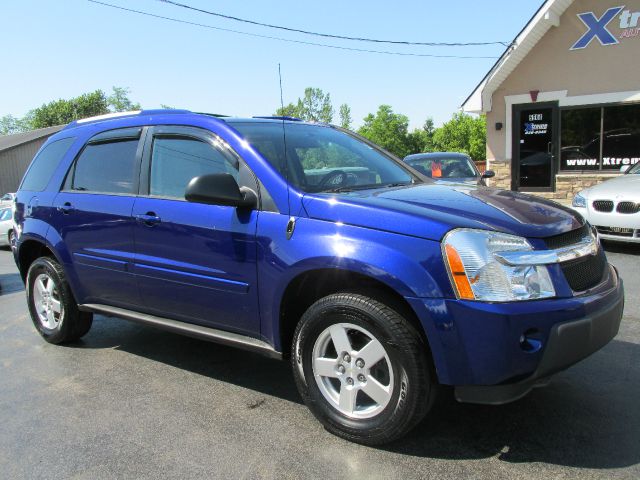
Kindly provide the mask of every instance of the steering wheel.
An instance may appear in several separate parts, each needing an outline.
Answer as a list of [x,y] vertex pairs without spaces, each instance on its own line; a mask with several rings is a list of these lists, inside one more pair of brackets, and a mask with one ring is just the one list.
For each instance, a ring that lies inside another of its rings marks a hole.
[[357,182],[358,178],[355,174],[346,172],[342,170],[333,170],[333,171],[324,176],[318,184],[318,188],[321,190],[329,186],[336,188],[350,185],[350,180],[355,180],[353,184]]

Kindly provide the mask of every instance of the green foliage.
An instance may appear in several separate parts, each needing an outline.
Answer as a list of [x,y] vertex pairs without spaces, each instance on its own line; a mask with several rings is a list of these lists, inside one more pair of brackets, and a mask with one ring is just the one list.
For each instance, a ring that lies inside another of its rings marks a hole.
[[97,90],[91,93],[87,93],[68,100],[61,99],[45,104],[40,107],[33,110],[33,119],[31,125],[33,129],[65,124],[78,119],[109,113],[108,102],[103,90]]
[[413,152],[413,146],[409,137],[408,130],[408,126],[409,120],[407,116],[394,113],[391,106],[387,105],[381,105],[375,115],[371,114],[367,115],[364,119],[364,124],[358,131],[358,133],[368,139],[392,153],[401,158]]
[[297,104],[290,103],[283,107],[277,109],[275,115],[280,116],[289,116],[299,118],[303,120],[328,123],[332,122],[334,112],[329,93],[325,93],[319,88],[306,87],[303,98],[298,98]]
[[284,116],[289,117],[302,118],[302,111],[298,109],[298,106],[293,104],[294,103],[289,103],[289,104],[277,109],[275,113],[276,116]]
[[0,118],[0,135],[8,135],[12,134],[19,133],[29,130],[29,125],[25,118],[17,118],[9,114],[4,116]]
[[141,108],[140,104],[132,102],[129,98],[130,89],[126,87],[118,87],[114,86],[112,89],[113,93],[107,97],[107,101],[113,112],[122,112],[140,110]]
[[433,148],[438,151],[454,151],[466,153],[472,157],[475,161],[486,160],[486,124],[484,116],[474,117],[464,113],[458,112],[453,115],[452,119],[436,130],[433,135]]
[[101,89],[69,99],[61,99],[50,102],[30,111],[21,119],[8,114],[0,119],[0,134],[4,135],[69,123],[72,121],[88,117],[114,112],[137,110],[141,108],[140,104],[132,102],[128,97],[130,90],[125,87],[112,87],[113,93],[107,97]]
[[342,128],[349,129],[351,128],[352,119],[351,114],[351,110],[349,106],[345,102],[345,104],[340,105],[339,109],[340,125]]

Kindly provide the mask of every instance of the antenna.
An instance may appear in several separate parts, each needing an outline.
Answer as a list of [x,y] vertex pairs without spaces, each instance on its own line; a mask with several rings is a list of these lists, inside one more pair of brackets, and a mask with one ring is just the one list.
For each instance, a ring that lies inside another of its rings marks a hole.
[[[284,110],[283,92],[282,83],[281,65],[278,62],[279,87],[280,91],[281,111],[283,116],[282,120],[283,142],[284,149],[285,173],[285,177],[287,185],[287,191],[288,213],[291,216],[290,192],[289,175],[289,169],[287,149]],[[289,224],[296,221],[290,217]]]

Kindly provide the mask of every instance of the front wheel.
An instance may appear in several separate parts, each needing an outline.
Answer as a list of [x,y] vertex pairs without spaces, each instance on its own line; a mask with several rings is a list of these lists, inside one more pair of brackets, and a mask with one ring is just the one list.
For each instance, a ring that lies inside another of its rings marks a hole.
[[427,348],[418,333],[408,321],[388,306],[363,295],[341,293],[328,296],[314,303],[303,316],[294,334],[292,362],[298,388],[307,406],[329,431],[348,440],[370,445],[387,443],[404,435],[426,415],[433,402],[435,394],[434,374]]

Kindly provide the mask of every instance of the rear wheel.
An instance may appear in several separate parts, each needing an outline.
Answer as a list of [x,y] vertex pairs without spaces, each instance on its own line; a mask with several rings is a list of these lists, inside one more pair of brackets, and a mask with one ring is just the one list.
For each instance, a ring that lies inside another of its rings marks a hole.
[[37,330],[47,342],[57,344],[74,341],[85,335],[89,330],[92,324],[92,314],[79,310],[65,277],[63,269],[58,262],[49,257],[42,257],[35,260],[31,265],[28,271],[26,284],[28,305],[32,320]]
[[297,385],[306,404],[329,431],[348,440],[371,445],[387,443],[404,435],[425,416],[432,404],[435,394],[434,376],[427,348],[417,332],[410,323],[389,306],[362,295],[343,293],[328,296],[313,304],[303,316],[294,334],[292,362]]
[[13,230],[12,230],[8,232],[8,238],[7,236],[9,247],[12,248],[15,246],[15,239]]

